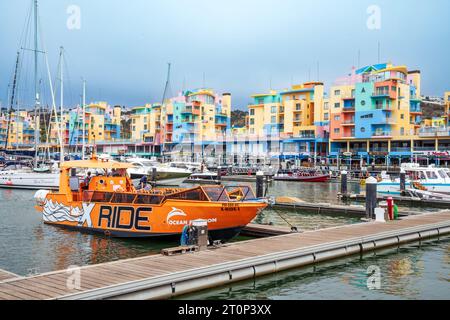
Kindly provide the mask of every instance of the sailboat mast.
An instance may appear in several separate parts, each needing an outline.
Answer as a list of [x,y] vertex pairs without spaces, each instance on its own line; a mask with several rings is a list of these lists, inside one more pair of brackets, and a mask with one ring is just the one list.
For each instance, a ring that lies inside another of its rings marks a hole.
[[86,113],[85,109],[86,101],[86,80],[83,79],[83,89],[82,108],[83,117],[82,126],[82,160],[84,160],[85,156],[85,125],[86,121],[85,117]]
[[38,137],[39,127],[38,119],[39,97],[38,74],[38,0],[34,0],[34,71],[35,93],[35,107],[34,111],[35,121],[35,133],[34,137],[35,151],[34,166],[37,167],[38,147],[38,141],[39,135]]
[[18,68],[19,64],[20,54],[21,53],[17,52],[17,56],[13,81],[10,104],[8,115],[7,127],[7,131],[5,143],[5,151],[7,148],[8,144],[10,127],[12,112],[13,107],[15,98],[15,94],[17,81]]
[[60,95],[60,100],[61,98],[60,105],[60,124],[59,122],[60,130],[60,163],[64,162],[64,151],[63,130],[63,114],[64,94],[64,86],[63,75],[64,77],[63,68],[63,51],[64,49],[61,45],[60,50],[60,80],[61,84],[60,89],[61,90]]
[[[168,67],[167,78],[163,95],[161,106],[161,112],[163,107],[164,109],[164,104],[166,97],[167,96],[170,84],[170,83],[171,63],[168,63]],[[165,139],[164,135],[163,137],[161,137],[163,141],[161,152],[161,155],[164,162]],[[162,130],[163,132],[161,133],[164,133],[164,131]]]

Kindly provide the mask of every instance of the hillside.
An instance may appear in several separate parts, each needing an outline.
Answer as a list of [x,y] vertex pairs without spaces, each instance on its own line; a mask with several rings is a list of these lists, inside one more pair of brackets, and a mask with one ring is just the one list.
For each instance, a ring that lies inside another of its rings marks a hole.
[[241,110],[235,110],[231,112],[231,126],[238,127],[244,127],[245,125],[245,121],[246,117],[248,114],[248,112],[245,112]]
[[421,108],[423,113],[422,118],[423,119],[428,119],[434,117],[439,117],[444,115],[445,106],[441,104],[433,102],[425,101],[421,103]]

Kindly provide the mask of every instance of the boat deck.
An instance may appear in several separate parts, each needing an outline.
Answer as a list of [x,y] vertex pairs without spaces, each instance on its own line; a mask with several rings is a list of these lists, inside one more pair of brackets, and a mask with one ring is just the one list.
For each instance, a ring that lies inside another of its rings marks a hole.
[[450,233],[450,211],[410,216],[401,220],[384,223],[368,222],[300,233],[289,234],[228,244],[218,248],[188,254],[171,256],[156,255],[82,267],[78,270],[80,277],[80,285],[77,289],[70,286],[72,279],[76,273],[65,270],[0,283],[0,299],[141,299],[166,298],[228,283],[305,265],[386,247],[442,235]]

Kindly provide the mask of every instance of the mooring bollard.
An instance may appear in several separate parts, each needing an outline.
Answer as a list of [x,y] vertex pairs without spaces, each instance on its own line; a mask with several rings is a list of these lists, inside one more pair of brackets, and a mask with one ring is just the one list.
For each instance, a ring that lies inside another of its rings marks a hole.
[[366,214],[367,218],[372,219],[374,218],[374,211],[377,205],[377,181],[374,177],[370,177],[366,179]]
[[401,196],[403,196],[405,195],[406,187],[406,173],[404,169],[402,168],[400,172],[400,192]]
[[221,173],[222,168],[223,167],[219,166],[217,168],[217,179],[220,183],[221,180],[222,172]]
[[260,171],[259,170],[256,174],[256,193],[257,198],[262,198],[264,194],[264,172]]
[[347,190],[348,192],[347,185],[348,180],[347,177],[347,170],[346,172],[345,170],[341,172],[341,196],[343,196],[347,195]]

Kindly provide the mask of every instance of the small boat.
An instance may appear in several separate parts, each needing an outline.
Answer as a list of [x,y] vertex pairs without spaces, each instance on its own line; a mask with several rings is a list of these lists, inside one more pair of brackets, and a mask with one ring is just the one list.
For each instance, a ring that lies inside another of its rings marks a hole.
[[142,158],[130,158],[125,160],[133,166],[127,170],[132,179],[139,179],[144,176],[151,176],[154,168],[156,169],[156,180],[159,182],[169,180],[185,178],[192,174],[192,171],[187,168],[182,168],[163,164],[148,159]]
[[[91,160],[64,162],[61,166],[59,192],[44,190],[36,191],[35,198],[37,204],[36,209],[43,214],[44,223],[76,230],[99,233],[114,237],[169,237],[180,236],[184,226],[197,219],[207,220],[210,240],[229,240],[235,236],[267,206],[267,200],[256,198],[252,188],[247,186],[228,187],[220,186],[202,186],[191,188],[154,188],[150,190],[136,190],[127,172],[133,165],[129,163],[124,163],[107,160],[100,160],[94,155]],[[104,173],[92,177],[87,186],[81,181],[73,169],[93,169]]]
[[291,171],[286,171],[276,174],[272,179],[279,181],[287,181],[308,182],[326,182],[330,179],[330,175],[326,174],[319,170],[313,169],[302,169]]
[[[445,168],[438,168],[433,165],[426,167],[424,167],[414,163],[405,163],[400,167],[406,172],[406,182],[405,180],[406,187],[410,187],[414,189],[436,193],[450,194],[450,171]],[[400,177],[392,177],[385,172],[382,172],[377,185],[377,190],[379,193],[396,194],[400,194]]]
[[220,181],[217,179],[218,175],[216,172],[212,172],[208,170],[204,170],[203,172],[197,172],[190,175],[187,179],[182,182],[186,183],[190,183],[207,184],[220,184]]

